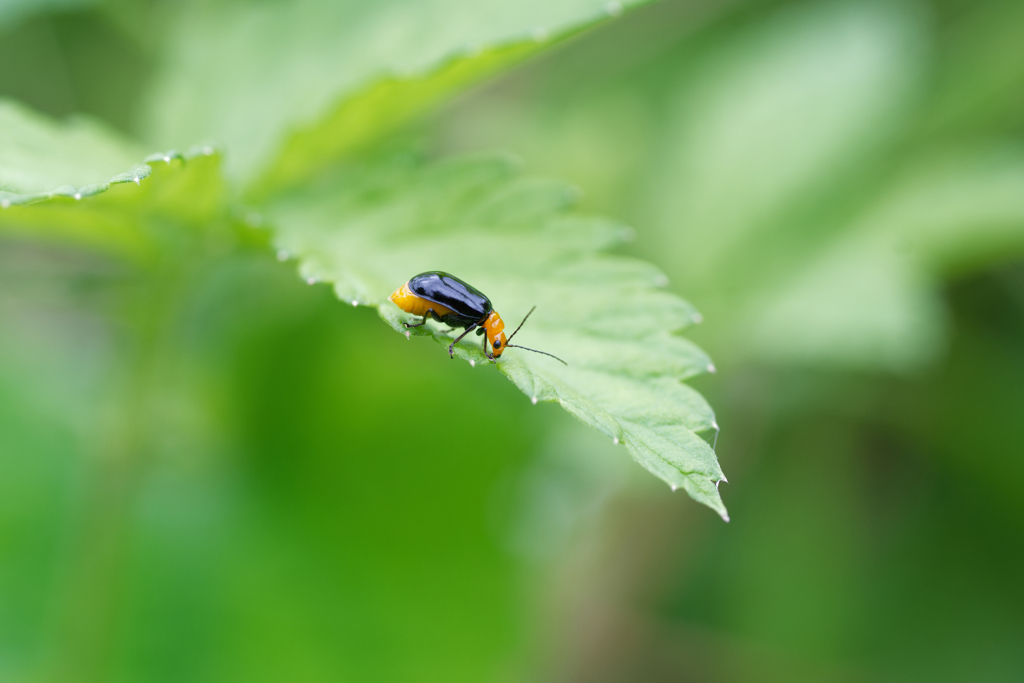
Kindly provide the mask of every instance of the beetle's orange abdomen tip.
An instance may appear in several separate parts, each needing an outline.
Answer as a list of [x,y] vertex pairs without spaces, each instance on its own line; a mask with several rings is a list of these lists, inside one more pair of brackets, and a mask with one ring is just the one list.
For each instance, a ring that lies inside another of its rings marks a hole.
[[401,286],[394,291],[388,298],[388,300],[398,304],[400,300],[409,294],[407,287],[408,287],[408,283]]
[[[395,290],[389,298],[393,303],[406,312],[418,315],[424,315],[431,304],[417,295],[410,291],[408,283]],[[433,307],[440,315],[442,312],[448,312],[448,309],[435,305]]]

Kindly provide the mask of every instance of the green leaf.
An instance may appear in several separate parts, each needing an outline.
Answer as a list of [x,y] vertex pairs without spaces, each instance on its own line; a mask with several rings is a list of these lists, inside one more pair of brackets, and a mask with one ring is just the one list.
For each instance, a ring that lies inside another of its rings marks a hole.
[[778,13],[776,19],[737,33],[727,46],[705,55],[699,74],[679,84],[674,111],[675,132],[662,150],[665,160],[652,179],[661,210],[662,252],[700,254],[672,272],[718,322],[710,346],[728,350],[724,357],[761,362],[909,372],[935,359],[945,346],[946,312],[938,285],[939,277],[1024,251],[1024,158],[1015,144],[985,142],[923,152],[905,140],[920,133],[907,123],[921,120],[934,103],[925,99],[924,76],[928,71],[927,28],[914,6],[895,2],[801,6]]
[[277,157],[256,182],[252,194],[259,195],[278,188],[292,186],[324,170],[337,159],[366,147],[379,140],[381,136],[437,105],[461,90],[543,49],[544,44],[532,39],[482,51],[477,55],[457,56],[420,77],[386,77],[363,89],[351,98],[344,99],[329,113],[320,120],[297,130],[288,137]]
[[96,3],[96,0],[0,0],[0,29],[8,28],[31,16],[45,12],[51,12],[55,10],[68,10],[79,9]]
[[907,255],[908,260],[932,276],[957,273],[1024,253],[1024,151],[1019,144],[1009,144],[1001,141],[964,149],[949,150],[917,160],[892,183],[892,189],[867,209],[852,229],[890,250]]
[[223,187],[219,170],[219,159],[212,148],[193,149],[185,155],[175,151],[145,156],[137,145],[96,123],[80,117],[61,124],[13,102],[0,100],[0,231],[38,239],[69,241],[135,258],[157,257],[158,245],[147,231],[147,223],[190,223],[199,226],[223,210]]
[[[678,84],[671,113],[672,126],[653,177],[668,248],[674,252],[698,254],[677,275],[690,291],[698,287],[715,296],[772,270],[778,257],[799,260],[815,236],[810,233],[827,229],[829,224],[816,226],[789,214],[807,211],[808,196],[826,193],[867,155],[874,153],[900,132],[915,92],[915,81],[923,69],[920,30],[913,13],[900,3],[864,3],[807,4],[779,12],[773,19],[742,32],[704,57],[698,74]],[[779,254],[764,251],[777,244]]]
[[0,100],[0,201],[3,205],[24,204],[58,196],[88,196],[107,190],[111,184],[131,182],[148,176],[149,169],[139,163],[144,155],[141,150],[112,131],[88,119],[74,119],[62,124],[40,115],[13,101]]
[[625,3],[590,0],[502,2],[498,0],[393,0],[362,4],[307,0],[295,3],[192,2],[182,12],[169,40],[170,52],[149,103],[151,139],[160,146],[190,144],[200,140],[213,140],[229,149],[228,173],[251,180],[264,172],[260,187],[309,177],[339,155],[375,139],[461,89],[540,50],[584,27],[621,12]]
[[741,310],[748,352],[764,360],[795,362],[819,361],[841,366],[878,367],[890,370],[912,369],[934,359],[944,348],[946,315],[937,283],[941,276],[1024,254],[1024,156],[1010,147],[994,150],[974,150],[930,159],[905,172],[903,178],[894,180],[892,189],[865,208],[862,215],[776,283],[749,295]]
[[[711,445],[718,430],[713,411],[699,394],[679,381],[714,369],[704,352],[674,333],[700,319],[691,305],[662,289],[666,281],[659,271],[643,261],[602,253],[626,240],[631,232],[620,224],[571,212],[577,194],[564,184],[523,177],[507,159],[460,159],[425,167],[408,156],[356,169],[273,203],[268,209],[281,259],[298,258],[302,277],[310,283],[330,282],[342,302],[376,307],[384,320],[406,337],[430,336],[445,349],[438,351],[438,362],[447,362],[446,349],[454,337],[435,324],[408,332],[401,324],[411,318],[386,299],[390,293],[420,271],[439,269],[459,275],[487,293],[511,330],[534,304],[537,308],[515,342],[563,357],[569,366],[543,355],[510,348],[495,365],[533,402],[552,401],[618,443],[623,443],[638,462],[675,488],[681,488],[728,519],[715,484],[724,478]],[[455,347],[459,358],[490,368],[475,334]]]

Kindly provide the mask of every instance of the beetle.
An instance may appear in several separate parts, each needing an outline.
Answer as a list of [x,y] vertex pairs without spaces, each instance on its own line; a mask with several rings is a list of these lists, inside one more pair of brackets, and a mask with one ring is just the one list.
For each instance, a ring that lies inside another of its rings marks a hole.
[[[507,339],[504,332],[504,323],[486,295],[463,280],[443,271],[429,271],[416,275],[390,295],[389,299],[405,312],[422,317],[419,323],[402,323],[408,329],[424,326],[430,318],[454,328],[465,328],[465,332],[458,336],[448,347],[450,357],[454,360],[454,346],[473,330],[478,335],[484,335],[483,350],[490,360],[495,361],[507,347],[520,348],[552,357],[567,365],[563,360],[552,354],[509,343],[535,308],[531,308],[515,331]],[[493,354],[486,350],[489,342],[493,350]]]

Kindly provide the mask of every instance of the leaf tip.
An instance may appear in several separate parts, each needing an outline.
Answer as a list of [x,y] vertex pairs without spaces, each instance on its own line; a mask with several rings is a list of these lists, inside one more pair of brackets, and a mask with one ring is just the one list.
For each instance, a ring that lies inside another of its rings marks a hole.
[[290,256],[286,250],[282,249],[277,252],[277,260],[283,262],[288,260]]
[[703,316],[698,312],[694,312],[692,316],[692,319],[695,324],[699,324],[703,322]]
[[717,372],[717,368],[716,367],[713,363],[709,363],[707,366],[707,372],[713,374]]
[[354,300],[351,302],[353,307],[358,307],[359,305],[359,304],[358,300]]
[[537,396],[533,396],[532,398],[531,396],[531,402],[534,406],[535,405],[538,403],[538,399]]
[[317,278],[313,277],[307,277],[305,282],[309,285],[313,285],[317,283]]

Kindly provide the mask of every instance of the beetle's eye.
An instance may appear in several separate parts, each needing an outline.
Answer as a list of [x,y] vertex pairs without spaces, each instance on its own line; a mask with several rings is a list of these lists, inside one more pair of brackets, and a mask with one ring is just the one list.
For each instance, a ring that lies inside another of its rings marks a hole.
[[496,349],[500,348],[502,344],[501,340],[495,340],[494,344],[493,345],[495,349]]

